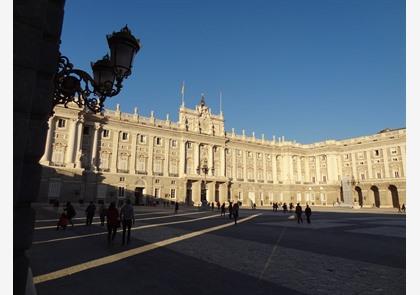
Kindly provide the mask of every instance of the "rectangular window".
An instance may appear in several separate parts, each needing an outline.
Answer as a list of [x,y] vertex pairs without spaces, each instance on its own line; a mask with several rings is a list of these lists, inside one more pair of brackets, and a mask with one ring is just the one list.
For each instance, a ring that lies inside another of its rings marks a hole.
[[123,187],[119,187],[118,190],[118,197],[124,197],[125,195],[125,188]]
[[177,146],[177,141],[175,140],[171,140],[171,146],[172,148],[176,148]]
[[361,179],[364,180],[365,180],[365,174],[363,172],[361,175]]
[[391,150],[391,154],[397,154],[397,149],[396,148],[392,148]]
[[374,150],[375,156],[379,156],[379,150],[375,150],[375,152]]
[[381,179],[381,173],[379,171],[377,174],[377,178],[380,179]]
[[57,124],[58,128],[65,128],[66,122],[66,120],[62,119],[58,119],[58,123]]
[[125,177],[120,177],[120,182],[121,182],[125,181]]
[[324,174],[323,178],[323,182],[326,182],[327,180],[327,178]]
[[83,135],[89,135],[90,130],[89,126],[84,126],[83,131]]
[[155,198],[159,198],[160,196],[160,190],[157,188],[155,188],[154,191],[154,196]]
[[104,129],[102,132],[102,137],[105,138],[109,138],[109,130]]
[[399,178],[400,176],[399,175],[399,171],[394,171],[394,174],[395,178]]
[[176,189],[171,189],[170,192],[170,197],[173,199],[177,198],[176,197]]
[[316,181],[315,177],[312,177],[312,183],[315,183]]
[[128,140],[128,133],[124,132],[122,134],[122,140]]
[[146,143],[146,136],[144,135],[140,135],[139,138],[139,142],[142,143]]
[[160,146],[162,143],[162,139],[159,137],[157,137],[156,140],[156,145]]
[[187,149],[191,149],[192,147],[192,143],[191,142],[187,142]]

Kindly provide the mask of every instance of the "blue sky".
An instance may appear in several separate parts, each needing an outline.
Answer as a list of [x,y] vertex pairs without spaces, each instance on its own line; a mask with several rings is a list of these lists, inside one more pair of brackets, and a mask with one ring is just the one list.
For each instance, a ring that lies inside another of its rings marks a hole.
[[207,103],[216,114],[219,110],[219,91],[223,92],[223,108],[226,131],[233,127],[239,134],[243,128],[249,136],[253,130],[259,138],[263,132],[266,138],[283,135],[287,139],[307,143],[329,139],[338,139],[371,134],[385,128],[405,128],[405,0],[340,0],[212,1],[197,0],[173,1],[152,0],[144,1],[89,1],[73,0],[66,1],[61,50],[75,66],[91,72],[89,63],[102,57],[108,50],[105,36],[127,24],[135,35],[142,40],[143,47],[135,59],[132,75],[125,82],[121,94],[108,100],[106,106],[113,109],[118,102],[124,112],[132,112],[135,106],[139,107],[141,115],[149,115],[153,109],[156,117],[164,119],[168,112],[172,120],[177,121],[182,80],[186,83],[186,106],[192,108],[199,102],[201,92],[205,94]]

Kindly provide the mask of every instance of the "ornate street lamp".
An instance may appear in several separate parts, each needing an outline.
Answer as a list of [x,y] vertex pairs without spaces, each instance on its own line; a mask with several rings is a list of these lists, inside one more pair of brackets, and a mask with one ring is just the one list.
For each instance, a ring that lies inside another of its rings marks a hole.
[[107,38],[111,56],[106,55],[101,59],[91,64],[93,75],[93,79],[89,74],[82,70],[74,69],[68,58],[61,55],[59,61],[58,69],[54,80],[53,107],[58,104],[63,104],[66,108],[68,103],[75,102],[80,107],[85,106],[93,112],[98,113],[103,110],[104,102],[107,97],[112,97],[118,94],[122,87],[122,81],[131,75],[131,70],[134,57],[141,48],[140,40],[135,38],[126,25],[121,31],[112,33]]
[[203,172],[204,176],[204,182],[203,180],[204,186],[204,193],[203,195],[203,190],[201,190],[201,197],[202,207],[205,207],[207,204],[206,195],[207,197],[207,183],[206,178],[210,170],[213,172],[214,172],[214,168],[209,168],[208,165],[207,159],[204,159],[201,165],[201,170],[199,165],[197,168],[197,174],[200,174],[200,170]]

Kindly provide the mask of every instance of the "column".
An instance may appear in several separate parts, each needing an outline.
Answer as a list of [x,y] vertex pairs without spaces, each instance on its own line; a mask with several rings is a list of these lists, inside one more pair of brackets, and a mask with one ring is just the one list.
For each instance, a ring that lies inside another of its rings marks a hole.
[[310,177],[309,159],[309,157],[305,157],[305,181],[307,182],[311,182]]
[[98,143],[98,134],[102,125],[95,123],[94,126],[94,135],[92,151],[91,160],[91,170],[96,171],[97,171],[98,161],[97,157]]
[[169,148],[169,144],[170,139],[169,138],[165,138],[164,141],[165,146],[164,149],[164,155],[163,172],[163,176],[167,177],[168,175],[169,177],[169,153],[170,155]]
[[384,166],[385,178],[387,178],[391,177],[390,174],[389,163],[388,158],[388,154],[387,149],[386,147],[382,149],[383,153]]
[[208,163],[209,171],[208,175],[211,176],[213,176],[213,172],[212,168],[214,168],[213,151],[213,145],[209,145],[209,159]]
[[327,154],[327,182],[333,182],[337,181],[337,175],[336,162],[335,155]]
[[255,152],[252,153],[253,157],[253,178],[255,181],[256,183],[257,181],[257,153]]
[[138,134],[136,133],[132,133],[131,135],[132,139],[132,143],[130,156],[129,163],[129,173],[131,174],[135,174],[136,157],[137,138]]
[[48,130],[45,148],[45,151],[43,157],[41,158],[41,162],[48,164],[51,159],[51,151],[52,139],[54,128],[53,130],[55,119],[54,121],[54,117],[51,116],[48,121]]
[[182,177],[183,177],[185,173],[185,169],[186,153],[186,141],[184,140],[180,140],[180,154],[179,163],[180,161],[179,170],[179,176]]
[[197,205],[201,202],[200,197],[201,199],[200,192],[200,182],[202,181],[197,181],[193,183],[192,184],[192,201],[193,201],[195,206],[199,206]]
[[207,182],[207,201],[211,203],[211,202],[215,202],[215,182]]
[[400,147],[402,160],[403,170],[403,172],[401,176],[407,177],[406,176],[406,147],[405,145],[401,145]]
[[69,167],[73,168],[74,166],[74,161],[73,161],[75,146],[75,141],[77,129],[77,123],[76,119],[70,119],[69,134],[69,138],[67,144],[66,154],[65,159],[66,166]]
[[237,178],[237,168],[236,155],[237,157],[236,153],[237,153],[236,149],[231,148],[233,149],[231,149],[232,165],[232,177],[235,181]]
[[272,167],[273,183],[278,183],[277,168],[277,164],[276,155],[274,154],[271,155],[272,159]]
[[[221,203],[227,202],[228,198],[227,197],[227,184],[224,183],[219,185],[219,198]],[[232,198],[234,197],[232,196],[231,196]]]
[[194,165],[193,170],[193,174],[200,174],[198,173],[197,172],[197,167],[198,169],[200,162],[199,155],[199,150],[200,148],[199,143],[194,143],[194,157],[193,161]]
[[301,160],[300,156],[297,156],[297,170],[298,170],[297,174],[297,178],[299,182],[302,182],[302,173]]
[[282,155],[281,158],[281,167],[282,165],[281,174],[281,178],[284,183],[287,183],[289,179],[289,169],[287,161],[288,160],[287,155]]
[[117,171],[117,166],[118,150],[118,146],[120,134],[120,131],[114,130],[113,133],[113,141],[112,154],[111,161],[110,172],[116,173]]
[[320,165],[319,156],[317,155],[315,156],[315,160],[316,176],[316,183],[319,183],[321,181],[320,170]]
[[267,183],[266,170],[266,155],[263,151],[262,155],[263,159],[263,177],[264,183]]
[[293,159],[291,155],[288,155],[287,158],[289,173],[289,177],[290,183],[295,183],[294,176],[294,174]]
[[351,153],[352,163],[352,173],[354,178],[357,179],[359,178],[357,174],[357,169],[356,156],[354,152]]
[[225,167],[226,165],[226,161],[225,156],[226,152],[225,151],[225,147],[221,147],[221,153],[220,158],[221,163],[220,168],[221,166],[221,172],[220,170],[221,174],[220,173],[221,177],[225,177],[226,175],[225,171],[226,171]]
[[82,149],[82,145],[83,127],[84,121],[83,119],[79,119],[77,123],[77,134],[76,153],[76,158],[75,162],[76,164],[76,168],[78,168],[80,169],[82,165],[81,161]]
[[153,157],[154,141],[154,137],[150,135],[148,137],[149,140],[148,145],[148,151],[147,168],[147,174],[149,175],[153,175]]
[[372,167],[371,154],[371,150],[367,150],[367,161],[368,173],[367,177],[368,179],[372,179],[373,177]]
[[242,150],[243,163],[242,165],[243,173],[243,177],[244,181],[247,181],[248,180],[247,171],[247,154],[246,156],[247,152],[244,150]]
[[342,164],[342,158],[341,154],[338,154],[337,158],[338,174],[340,177],[341,178],[339,179],[340,181],[343,176],[342,167],[343,169]]

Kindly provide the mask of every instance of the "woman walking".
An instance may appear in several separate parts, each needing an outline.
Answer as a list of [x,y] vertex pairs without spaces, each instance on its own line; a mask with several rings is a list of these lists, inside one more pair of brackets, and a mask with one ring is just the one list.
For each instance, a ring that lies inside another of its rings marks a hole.
[[109,243],[114,240],[116,233],[117,228],[120,224],[119,215],[118,209],[116,207],[115,202],[111,202],[109,207],[107,211],[107,219],[108,239],[108,243]]

